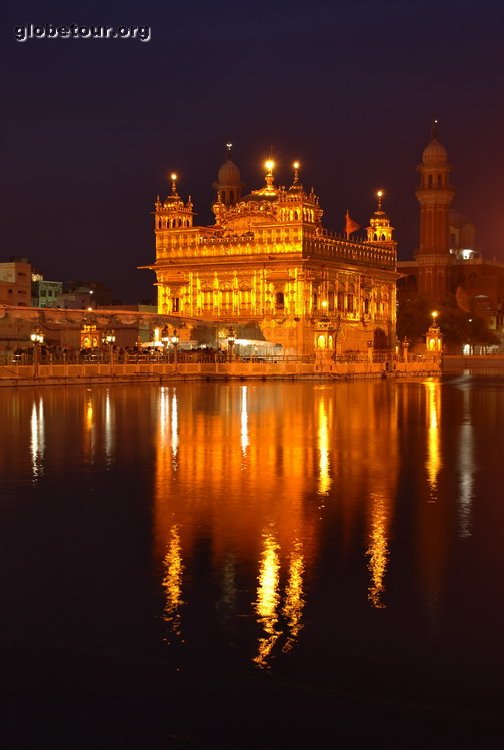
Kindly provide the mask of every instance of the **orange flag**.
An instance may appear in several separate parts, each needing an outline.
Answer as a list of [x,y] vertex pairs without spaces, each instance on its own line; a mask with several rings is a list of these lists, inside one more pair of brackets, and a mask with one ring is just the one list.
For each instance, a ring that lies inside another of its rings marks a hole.
[[345,231],[348,240],[350,234],[356,231],[360,228],[360,225],[350,217],[348,208],[347,210],[345,220]]

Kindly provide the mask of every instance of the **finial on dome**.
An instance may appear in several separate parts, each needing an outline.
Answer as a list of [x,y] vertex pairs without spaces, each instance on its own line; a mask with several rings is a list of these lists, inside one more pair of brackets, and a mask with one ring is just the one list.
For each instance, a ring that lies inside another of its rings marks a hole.
[[382,211],[382,204],[383,190],[379,189],[377,192],[378,204],[377,210],[380,211]]
[[293,164],[294,174],[294,182],[293,184],[295,185],[299,184],[299,174],[300,162],[296,160]]
[[431,133],[431,140],[437,139],[438,137],[438,120],[434,119],[432,124]]
[[177,195],[176,181],[177,181],[178,177],[176,173],[172,172],[170,176],[170,177],[172,181],[172,193],[173,195]]
[[268,188],[273,188],[274,177],[273,174],[273,170],[275,166],[275,163],[271,157],[265,162],[265,168],[267,169],[267,173],[265,178]]
[[233,145],[232,143],[226,143],[226,146],[228,158],[232,157],[231,156],[231,153]]

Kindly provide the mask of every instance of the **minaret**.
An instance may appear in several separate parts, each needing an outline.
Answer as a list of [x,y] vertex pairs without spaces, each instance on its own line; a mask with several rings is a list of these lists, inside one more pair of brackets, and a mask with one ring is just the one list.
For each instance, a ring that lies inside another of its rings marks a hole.
[[241,180],[241,176],[239,168],[231,159],[232,143],[226,144],[227,152],[227,158],[220,168],[218,174],[218,179],[212,184],[217,193],[217,198],[227,209],[239,202],[241,197],[241,192],[244,184]]
[[367,243],[377,244],[395,249],[397,244],[393,239],[393,234],[394,228],[390,224],[390,220],[388,216],[383,210],[382,204],[383,194],[383,190],[377,190],[377,208],[370,218],[370,226],[367,227]]
[[416,196],[420,204],[420,244],[415,256],[419,268],[418,283],[418,293],[434,302],[442,301],[450,291],[450,266],[455,258],[450,254],[449,217],[449,209],[454,193],[448,180],[451,170],[446,150],[437,137],[437,120],[433,125],[430,142],[423,151],[422,162],[416,169],[420,174],[420,185],[416,192]]

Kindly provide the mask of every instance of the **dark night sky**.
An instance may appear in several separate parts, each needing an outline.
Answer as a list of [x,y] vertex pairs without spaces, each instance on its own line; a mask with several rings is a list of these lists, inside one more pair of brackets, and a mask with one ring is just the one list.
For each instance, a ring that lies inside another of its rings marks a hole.
[[[155,260],[151,211],[156,194],[169,192],[167,176],[172,169],[180,173],[179,193],[192,195],[199,223],[211,222],[212,183],[225,154],[225,142],[231,140],[247,191],[262,186],[262,163],[272,147],[277,164],[277,184],[291,184],[290,164],[297,157],[302,163],[302,182],[319,193],[326,227],[341,231],[346,208],[364,228],[374,207],[374,193],[380,186],[386,190],[385,206],[397,231],[400,259],[412,258],[417,236],[416,167],[429,137],[432,118],[440,120],[440,137],[454,166],[455,207],[477,224],[479,245],[486,256],[504,260],[504,180],[502,136],[504,121],[504,4],[501,0],[369,0],[265,2],[120,1],[53,2],[4,0],[1,51],[2,78],[1,261],[17,254],[28,258],[47,279],[95,279],[111,286],[116,297],[133,303],[153,296],[153,273],[136,269]],[[14,40],[14,26],[26,23],[151,25],[153,40]]]

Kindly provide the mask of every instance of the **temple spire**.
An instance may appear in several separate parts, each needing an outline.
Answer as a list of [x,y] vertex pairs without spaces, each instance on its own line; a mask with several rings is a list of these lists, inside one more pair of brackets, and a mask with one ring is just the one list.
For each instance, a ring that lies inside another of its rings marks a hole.
[[172,195],[178,197],[177,190],[176,181],[177,183],[177,174],[173,172],[174,173],[171,173],[170,177],[172,181]]
[[439,120],[435,119],[432,124],[431,131],[431,140],[437,140],[438,138],[438,121]]

